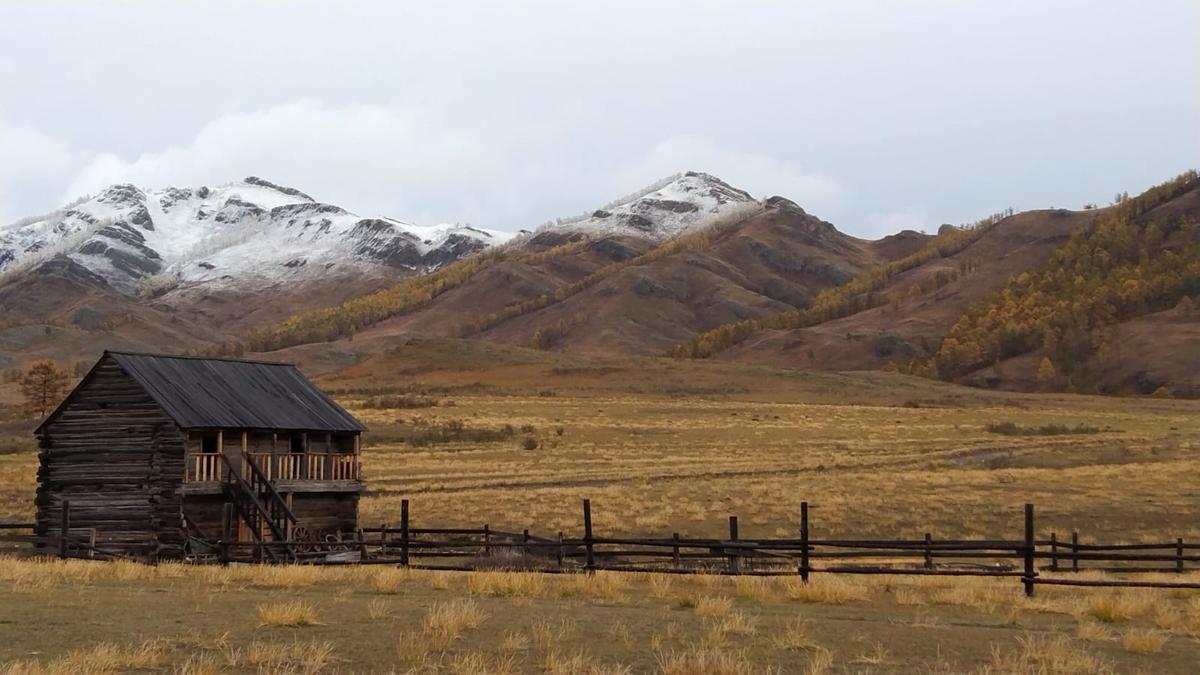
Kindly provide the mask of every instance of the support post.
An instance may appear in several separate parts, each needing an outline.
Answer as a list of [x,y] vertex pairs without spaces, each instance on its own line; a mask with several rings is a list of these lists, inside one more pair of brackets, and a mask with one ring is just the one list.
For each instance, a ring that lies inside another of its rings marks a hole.
[[410,537],[409,510],[409,502],[406,498],[401,500],[401,564],[407,567],[409,564],[409,541]]
[[1053,571],[1058,571],[1058,546],[1056,532],[1051,532],[1050,536],[1051,562],[1049,568]]
[[1071,537],[1072,567],[1073,572],[1079,572],[1078,547],[1078,532],[1073,530]]
[[595,570],[592,519],[590,499],[583,499],[583,506],[584,532],[584,539],[586,555],[586,570],[592,574]]
[[1034,597],[1035,587],[1034,579],[1036,575],[1034,554],[1035,550],[1034,525],[1034,507],[1032,503],[1026,503],[1024,509],[1024,544],[1023,548],[1024,566],[1023,583],[1026,597]]
[[227,565],[230,560],[230,545],[233,534],[233,503],[227,502],[223,505],[222,516],[222,531],[220,549],[220,557],[221,563]]
[[809,506],[807,501],[801,502],[801,522],[800,527],[801,549],[801,556],[800,573],[802,581],[806,584],[809,580],[810,569],[809,540]]
[[60,536],[59,543],[59,558],[66,558],[68,554],[68,540],[70,524],[70,504],[69,500],[63,500],[61,506]]
[[[728,568],[731,573],[741,573],[740,549],[733,548],[729,550],[728,559]],[[729,534],[730,542],[736,544],[739,538],[738,527],[738,517],[735,515],[729,515]]]
[[931,533],[927,532],[924,535],[924,542],[925,546],[924,553],[924,569],[932,570],[934,566],[932,552],[932,537]]

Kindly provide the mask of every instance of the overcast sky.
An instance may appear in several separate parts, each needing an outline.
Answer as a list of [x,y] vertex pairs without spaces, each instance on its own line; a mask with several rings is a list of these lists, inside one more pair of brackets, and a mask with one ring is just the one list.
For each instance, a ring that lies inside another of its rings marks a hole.
[[145,187],[216,184],[255,174],[367,215],[382,214],[424,223],[456,221],[513,230],[588,210],[677,170],[706,170],[758,196],[783,194],[844,230],[862,236],[969,221],[1008,206],[1024,209],[1108,201],[1119,190],[1137,191],[1200,164],[1200,1],[946,2],[455,2],[3,2],[0,6],[0,223],[47,210],[112,182],[131,181]]

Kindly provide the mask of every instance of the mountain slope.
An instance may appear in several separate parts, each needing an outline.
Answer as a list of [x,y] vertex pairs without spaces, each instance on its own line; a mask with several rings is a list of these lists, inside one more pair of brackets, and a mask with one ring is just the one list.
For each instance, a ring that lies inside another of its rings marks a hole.
[[987,224],[961,246],[896,270],[874,270],[869,276],[828,292],[832,311],[823,314],[785,313],[756,321],[720,326],[674,350],[680,356],[701,356],[781,366],[837,369],[894,368],[989,386],[1035,388],[1040,358],[1050,356],[1059,376],[1051,385],[1107,393],[1148,393],[1163,385],[1181,395],[1200,395],[1200,357],[1189,362],[1180,354],[1200,355],[1190,309],[1163,311],[1200,292],[1200,184],[1191,172],[1127,202],[1102,209],[1073,212],[1059,209],[1020,213]]
[[[92,332],[107,345],[121,340],[102,329],[141,316],[150,324],[187,326],[184,330],[148,330],[137,343],[166,351],[195,348],[314,307],[336,304],[410,276],[422,274],[505,242],[511,235],[460,225],[418,226],[389,218],[362,218],[334,205],[322,203],[298,190],[253,177],[223,186],[145,191],[133,185],[117,185],[43,216],[25,219],[0,230],[0,308],[4,309],[0,330],[28,334],[22,327],[47,326],[70,334],[52,353],[69,354]],[[9,354],[44,350],[13,337]],[[0,343],[11,337],[0,332]]]
[[[673,344],[722,321],[803,306],[821,290],[846,281],[909,247],[907,242],[868,243],[843,234],[786,199],[774,198],[762,202],[728,201],[723,209],[662,241],[642,232],[579,229],[575,223],[545,229],[500,259],[438,295],[355,332],[351,346],[344,339],[339,346],[364,353],[382,349],[407,335],[474,337],[499,343],[586,354],[658,354]],[[684,179],[716,180],[701,174],[685,174]],[[265,346],[250,340],[250,348]]]

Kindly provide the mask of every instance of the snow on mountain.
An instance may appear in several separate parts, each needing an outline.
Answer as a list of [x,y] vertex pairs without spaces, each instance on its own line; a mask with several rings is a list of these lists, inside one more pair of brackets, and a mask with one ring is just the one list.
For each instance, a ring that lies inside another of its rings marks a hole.
[[512,235],[461,225],[419,226],[389,218],[363,218],[334,205],[320,203],[301,191],[253,177],[224,186],[144,191],[133,185],[113,185],[99,194],[37,218],[24,219],[0,231],[0,276],[26,269],[61,253],[127,294],[147,290],[148,285],[200,284],[251,289],[333,273],[398,268],[421,273],[506,240]]
[[540,231],[572,231],[597,235],[618,234],[644,237],[659,241],[671,238],[707,221],[714,216],[756,201],[749,193],[733,187],[711,175],[699,172],[686,172],[662,180],[638,192],[615,201],[589,214],[571,219],[554,221],[543,226]]

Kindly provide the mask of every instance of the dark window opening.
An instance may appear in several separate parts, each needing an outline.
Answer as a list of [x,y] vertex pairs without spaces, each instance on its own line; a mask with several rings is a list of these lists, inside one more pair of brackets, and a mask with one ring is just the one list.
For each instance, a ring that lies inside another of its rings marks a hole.
[[214,434],[210,435],[204,435],[201,439],[201,451],[204,453],[216,453],[218,449],[217,435]]
[[293,435],[291,438],[291,447],[290,449],[292,453],[303,453],[305,450],[303,436],[297,435]]

